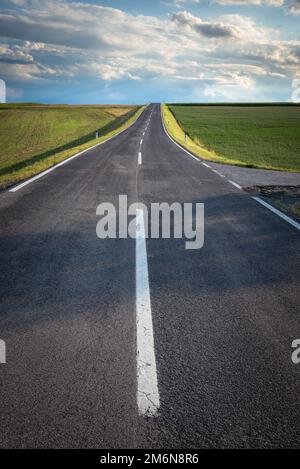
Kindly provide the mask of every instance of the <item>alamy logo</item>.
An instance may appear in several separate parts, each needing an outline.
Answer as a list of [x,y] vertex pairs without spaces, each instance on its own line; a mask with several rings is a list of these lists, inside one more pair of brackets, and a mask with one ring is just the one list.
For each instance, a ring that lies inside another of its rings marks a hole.
[[292,354],[292,362],[295,364],[299,364],[300,362],[300,339],[295,339],[292,343],[292,348],[295,349],[293,353]]
[[145,204],[139,203],[133,203],[128,207],[127,195],[120,195],[118,208],[111,203],[102,203],[97,208],[96,215],[101,216],[96,228],[96,232],[99,239],[115,238],[125,238],[129,237],[135,239],[139,236],[139,230],[137,220],[138,212],[142,211],[145,226],[143,232],[145,238],[157,239],[161,238],[168,239],[172,237],[176,239],[186,239],[185,248],[189,250],[201,249],[204,244],[204,203],[186,203],[182,204],[175,202],[171,205],[167,203],[152,203],[149,210]]
[[292,81],[292,85],[293,91],[291,97],[291,101],[294,103],[300,103],[300,79],[295,79]]
[[0,103],[6,103],[6,85],[4,80],[0,79]]
[[5,364],[6,362],[6,345],[4,340],[0,340],[0,364]]

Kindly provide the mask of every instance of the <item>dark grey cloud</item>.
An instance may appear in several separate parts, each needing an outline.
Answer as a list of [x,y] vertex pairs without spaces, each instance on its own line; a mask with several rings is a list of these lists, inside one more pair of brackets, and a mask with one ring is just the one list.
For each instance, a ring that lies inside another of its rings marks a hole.
[[292,0],[290,3],[290,12],[295,15],[300,15],[300,0]]
[[186,26],[190,28],[197,33],[208,38],[240,38],[240,32],[238,28],[234,25],[228,24],[221,22],[214,22],[204,21],[200,18],[194,16],[188,12],[184,11],[173,14],[172,20],[182,26]]
[[55,44],[75,48],[89,49],[108,48],[109,44],[95,31],[91,31],[84,29],[68,27],[68,24],[56,26],[52,24],[44,24],[34,20],[30,21],[27,17],[9,14],[0,14],[0,35],[3,37],[25,40],[36,42],[41,42],[51,44]]

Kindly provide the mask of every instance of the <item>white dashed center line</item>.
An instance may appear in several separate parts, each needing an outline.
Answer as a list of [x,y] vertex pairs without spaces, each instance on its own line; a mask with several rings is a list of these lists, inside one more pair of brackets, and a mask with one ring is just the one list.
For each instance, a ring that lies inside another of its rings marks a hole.
[[241,190],[242,188],[240,185],[230,180],[228,180],[229,183],[235,187]]

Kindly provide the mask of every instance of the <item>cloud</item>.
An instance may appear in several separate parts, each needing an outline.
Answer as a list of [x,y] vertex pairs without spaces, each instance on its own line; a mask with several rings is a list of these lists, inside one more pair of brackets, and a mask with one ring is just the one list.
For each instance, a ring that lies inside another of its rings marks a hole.
[[36,11],[32,13],[29,11],[21,14],[10,12],[7,14],[0,14],[0,29],[2,37],[22,39],[32,41],[41,42],[80,48],[87,48],[108,47],[109,43],[109,38],[102,37],[96,30],[90,30],[79,26],[74,20],[73,23],[64,15],[63,22],[61,17],[59,21],[55,22],[53,18],[44,16],[42,11]]
[[33,64],[11,63],[7,62],[1,64],[1,77],[7,80],[11,80],[25,82],[32,82],[45,80],[49,75],[53,75],[56,73],[48,67],[42,66],[37,65],[39,64]]
[[127,78],[131,80],[138,80],[141,78],[138,76],[133,74],[129,71],[130,67],[121,61],[114,60],[109,63],[89,63],[84,67],[80,67],[82,72],[85,68],[87,73],[91,73],[93,75],[99,76],[102,80],[109,81],[116,80],[124,78]]
[[300,0],[292,0],[289,4],[289,10],[291,14],[295,15],[299,15],[300,13]]
[[205,67],[206,68],[213,70],[217,70],[219,71],[220,69],[225,72],[229,70],[233,73],[242,73],[240,72],[247,73],[253,75],[259,76],[263,76],[267,75],[267,71],[262,67],[254,65],[248,64],[234,64],[230,63],[224,64],[219,64],[213,63],[215,64],[206,64]]
[[177,8],[181,8],[186,5],[191,4],[198,4],[202,1],[200,0],[171,0],[173,1],[166,2],[162,2],[164,5]]
[[284,7],[285,12],[294,15],[300,15],[300,0],[211,0],[211,3],[216,4],[223,6],[258,6],[275,7],[279,8]]
[[33,82],[38,85],[45,83],[62,83],[66,84],[91,82],[115,92],[112,84],[121,85],[131,82],[135,88],[143,85],[146,91],[152,86],[163,87],[168,90],[173,87],[186,88],[192,96],[200,83],[206,93],[227,98],[252,92],[258,84],[272,79],[279,82],[297,75],[300,65],[300,41],[281,40],[279,32],[255,22],[252,18],[242,15],[223,15],[210,18],[198,17],[186,11],[178,11],[171,17],[160,17],[130,14],[118,9],[91,4],[58,0],[13,0],[11,8],[0,10],[0,51],[1,73],[5,79],[17,88],[23,83]]
[[22,63],[33,62],[34,60],[32,55],[22,50],[17,47],[9,47],[8,45],[4,44],[0,44],[0,55],[1,59],[10,62],[15,62]]
[[181,26],[186,27],[195,32],[203,36],[210,38],[240,38],[240,31],[237,27],[232,25],[228,23],[203,21],[200,17],[196,17],[187,11],[183,11],[178,13],[173,14],[172,20]]
[[273,30],[256,25],[254,21],[249,17],[236,14],[226,15],[219,16],[217,21],[205,21],[198,17],[194,16],[190,13],[186,11],[173,14],[172,18],[175,23],[193,33],[209,39],[220,39],[237,40],[245,42],[253,42],[257,43],[266,41],[269,35],[277,36],[278,32]]
[[254,5],[258,6],[263,5],[269,6],[280,7],[284,4],[284,0],[213,0],[213,4],[214,3],[218,4],[224,6],[230,5],[229,6],[235,5],[242,6]]
[[7,0],[7,3],[11,3],[19,6],[23,6],[27,4],[28,3],[27,0]]
[[257,25],[254,20],[250,17],[238,14],[227,14],[219,17],[220,21],[231,25],[239,30],[241,38],[244,43],[249,43],[251,42],[256,44],[270,42],[271,38],[275,38],[280,34],[277,30],[262,26]]

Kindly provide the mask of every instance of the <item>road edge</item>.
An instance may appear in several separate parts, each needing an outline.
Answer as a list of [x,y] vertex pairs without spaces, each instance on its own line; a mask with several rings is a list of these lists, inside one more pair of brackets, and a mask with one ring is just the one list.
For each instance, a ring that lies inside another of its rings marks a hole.
[[[180,144],[175,141],[168,131],[165,125],[163,112],[162,105],[160,106],[161,112],[161,117],[162,123],[165,133],[172,142],[183,151],[197,161],[224,179],[238,190],[243,192],[243,187],[233,181],[229,180],[223,175],[217,171],[213,169],[199,157],[193,154]],[[272,205],[268,203],[260,197],[254,197],[253,195],[252,200],[253,200],[276,215],[283,220],[288,223],[295,228],[300,231],[300,224],[296,220],[289,216],[284,213]]]
[[[183,148],[188,150],[192,152],[194,156],[200,159],[217,164],[240,167],[241,168],[249,168],[249,164],[239,160],[229,159],[225,156],[219,155],[213,151],[201,146],[194,141],[184,130],[181,126],[171,110],[170,109],[167,103],[163,103],[161,106],[162,115],[164,120],[163,105],[168,113],[169,113],[174,125],[176,126],[176,131],[180,134],[182,134],[181,138],[175,136],[169,129],[170,125],[166,125],[169,134],[175,142]],[[255,164],[251,166],[251,169],[256,169],[264,171],[274,171],[290,173],[299,175],[300,171],[283,168],[259,166]]]
[[[70,156],[58,163],[41,172],[40,172],[33,176],[28,179],[22,180],[12,184],[5,188],[3,188],[4,191],[15,192],[29,184],[34,181],[40,178],[53,171],[59,167],[82,155],[99,146],[102,145],[116,137],[120,135],[134,125],[146,109],[147,109],[148,105],[144,105],[125,123],[120,126],[119,129],[115,129],[116,133],[112,135],[110,133],[105,136],[100,137],[101,141],[100,142]],[[132,117],[135,120],[131,121]]]

